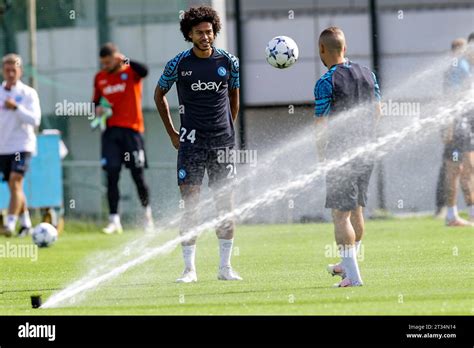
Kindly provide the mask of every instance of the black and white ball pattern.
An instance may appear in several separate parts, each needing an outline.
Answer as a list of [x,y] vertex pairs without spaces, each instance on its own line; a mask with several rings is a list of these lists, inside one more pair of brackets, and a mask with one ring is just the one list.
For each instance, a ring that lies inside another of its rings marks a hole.
[[48,247],[52,245],[57,239],[58,233],[55,227],[48,223],[41,223],[35,227],[32,234],[32,238],[34,243],[39,247]]
[[294,40],[286,36],[277,36],[268,42],[265,52],[266,52],[266,59],[268,63],[274,67],[281,69],[287,68],[294,64],[297,60],[299,55],[299,50],[297,45]]

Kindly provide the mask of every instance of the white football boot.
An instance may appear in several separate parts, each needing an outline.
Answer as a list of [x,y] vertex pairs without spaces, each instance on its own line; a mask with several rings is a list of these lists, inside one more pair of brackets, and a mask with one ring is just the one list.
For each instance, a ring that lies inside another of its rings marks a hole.
[[474,224],[471,222],[459,217],[457,217],[453,219],[445,219],[445,223],[447,227],[474,227]]
[[363,282],[356,281],[352,281],[348,278],[346,277],[339,283],[333,285],[333,287],[337,288],[342,287],[356,287],[363,286]]
[[123,233],[123,229],[121,223],[117,222],[111,222],[101,231],[104,233],[109,235],[114,233],[121,234]]
[[339,264],[329,264],[327,267],[327,272],[333,276],[340,276],[345,279],[346,275],[345,271],[341,263],[337,263]]
[[197,275],[195,270],[185,269],[182,276],[180,278],[176,279],[176,283],[188,283],[197,282]]
[[218,280],[224,280],[239,281],[243,279],[233,270],[231,266],[227,266],[225,267],[220,267],[218,273],[218,277],[217,275]]

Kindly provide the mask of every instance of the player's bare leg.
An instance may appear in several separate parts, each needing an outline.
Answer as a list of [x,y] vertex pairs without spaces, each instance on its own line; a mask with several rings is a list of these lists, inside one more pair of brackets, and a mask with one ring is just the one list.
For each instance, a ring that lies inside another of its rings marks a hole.
[[[182,236],[187,234],[196,226],[198,219],[198,214],[197,207],[199,202],[200,190],[200,185],[180,185],[181,196],[184,202],[184,212],[181,223],[180,230],[180,235]],[[175,282],[185,283],[196,282],[197,279],[195,263],[196,243],[197,237],[193,237],[181,243],[182,245],[182,249],[184,262],[185,266],[182,277],[178,278]]]
[[360,251],[360,247],[365,230],[365,223],[363,213],[363,208],[362,206],[358,206],[358,207],[351,211],[350,220],[352,226],[353,226],[355,234],[355,244],[357,253],[361,252]]
[[472,177],[474,173],[473,174],[474,156],[474,152],[464,152],[462,159],[462,169],[460,175],[460,184],[468,210],[469,216],[472,222],[474,219],[474,190],[473,181]]
[[23,175],[19,173],[13,172],[10,175],[8,183],[10,194],[10,199],[7,219],[5,227],[5,235],[10,236],[14,233],[19,215],[24,208],[25,204],[25,196],[23,190]]
[[470,223],[460,218],[458,214],[456,200],[457,202],[457,196],[458,182],[461,175],[462,167],[461,163],[449,160],[446,160],[446,196],[447,206],[446,225],[452,227],[457,227],[470,226]]
[[[218,280],[243,280],[232,268],[231,263],[231,257],[233,245],[234,231],[235,226],[233,217],[226,218],[226,219],[216,227],[216,234],[219,242],[220,258],[220,262],[218,274]],[[219,216],[231,213],[233,209],[233,192],[229,189],[221,189],[214,197],[215,203]]]
[[337,209],[333,209],[332,212],[336,242],[340,251],[342,259],[342,265],[345,271],[346,276],[338,286],[340,287],[353,286],[359,286],[363,284],[360,275],[357,260],[357,254],[355,245],[356,235],[353,227],[351,223],[351,211],[342,211]]
[[24,198],[20,210],[19,219],[20,225],[20,229],[18,233],[18,237],[24,237],[28,236],[32,234],[32,224],[28,209],[27,204],[26,196],[24,194]]
[[[355,234],[355,243],[356,253],[359,254],[361,244],[365,229],[365,223],[363,215],[363,206],[358,206],[357,208],[351,211],[350,216],[350,222],[354,230]],[[346,275],[342,262],[335,264],[330,264],[327,269],[330,274],[334,276],[337,275],[345,279]]]

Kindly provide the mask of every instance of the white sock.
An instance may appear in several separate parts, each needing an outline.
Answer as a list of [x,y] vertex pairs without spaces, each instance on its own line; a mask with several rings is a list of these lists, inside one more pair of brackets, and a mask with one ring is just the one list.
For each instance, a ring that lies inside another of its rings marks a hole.
[[196,245],[190,245],[188,246],[182,246],[183,258],[184,258],[185,268],[187,270],[195,270],[195,263]]
[[218,239],[219,243],[220,255],[220,267],[229,267],[231,266],[230,259],[231,261],[231,256],[233,244],[233,239],[228,240],[226,239]]
[[356,250],[355,246],[349,246],[341,249],[342,263],[347,276],[351,282],[356,283],[362,283],[359,269],[357,261]]
[[20,215],[19,218],[20,223],[22,227],[31,228],[32,226],[32,225],[29,212],[28,210],[24,210],[26,211]]
[[468,205],[468,212],[470,217],[473,218],[474,218],[474,205],[470,205],[469,207]]
[[116,224],[117,225],[121,225],[120,215],[118,214],[110,214],[109,217],[109,222],[112,223]]
[[447,208],[447,212],[446,219],[449,220],[454,220],[458,218],[458,214],[457,207],[455,204],[455,206],[449,207]]
[[150,206],[149,205],[144,208],[145,210],[145,218],[148,220],[152,220],[152,210]]
[[7,217],[6,225],[5,226],[9,231],[13,231],[15,230],[18,218],[18,216],[10,214],[8,214]]
[[[359,255],[361,244],[361,239],[360,241],[356,241],[355,244],[356,251],[357,255]],[[338,264],[341,265],[343,267],[344,267],[341,259],[341,262]]]

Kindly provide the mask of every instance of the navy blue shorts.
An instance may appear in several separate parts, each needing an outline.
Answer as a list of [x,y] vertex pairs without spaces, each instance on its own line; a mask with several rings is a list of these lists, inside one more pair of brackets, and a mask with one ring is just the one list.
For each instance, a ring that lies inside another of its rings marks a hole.
[[19,153],[4,155],[0,155],[0,173],[3,177],[2,178],[3,181],[8,181],[10,177],[11,172],[14,172],[23,175],[27,172],[30,163],[31,157],[31,153],[27,152],[17,152]]
[[466,152],[470,152],[474,151],[474,136],[473,132],[474,130],[471,117],[463,117],[455,122],[454,130],[453,139],[451,143],[445,145],[443,157],[448,160],[455,162],[462,161],[462,154]]
[[147,161],[143,136],[140,133],[128,128],[114,127],[110,127],[105,130],[102,135],[102,153],[101,164],[104,169],[111,168],[120,168],[124,163],[127,168],[147,168]]
[[232,158],[228,155],[230,150],[233,150],[233,147],[213,149],[197,148],[193,146],[185,144],[181,144],[178,151],[177,172],[178,185],[201,185],[206,170],[209,178],[209,187],[212,188],[221,185],[231,184],[236,175],[236,168]]

